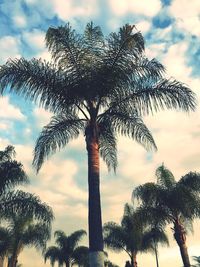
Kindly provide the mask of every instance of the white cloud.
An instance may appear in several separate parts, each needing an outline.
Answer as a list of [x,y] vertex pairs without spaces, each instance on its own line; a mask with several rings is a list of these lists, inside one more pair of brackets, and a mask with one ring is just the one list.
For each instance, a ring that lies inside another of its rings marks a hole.
[[20,57],[20,53],[19,49],[20,45],[20,41],[16,38],[12,36],[5,36],[1,38],[0,39],[0,49],[1,53],[0,58],[0,63],[2,64],[6,62],[9,58],[18,58]]
[[44,50],[45,48],[45,32],[42,31],[37,29],[33,29],[32,31],[28,32],[24,32],[22,37],[23,39],[26,43],[30,47],[33,49],[38,50]]
[[128,13],[133,13],[139,15],[143,15],[148,17],[152,17],[154,16],[160,11],[161,7],[161,2],[158,0],[142,0],[138,1],[124,0],[109,0],[110,5],[113,13],[118,16],[120,16],[124,15]]
[[36,117],[37,123],[37,127],[41,128],[43,127],[50,122],[50,120],[53,114],[47,111],[43,108],[40,108],[36,107],[33,112],[34,116]]
[[17,108],[10,103],[9,98],[7,95],[6,97],[4,97],[0,98],[0,118],[6,119],[17,120],[25,120],[25,116],[22,113],[19,108]]
[[148,21],[146,20],[142,20],[144,21],[140,21],[139,23],[136,23],[136,26],[139,31],[141,31],[142,35],[143,34],[149,31],[150,27],[151,27],[151,23]]
[[24,28],[27,24],[27,22],[25,16],[21,15],[17,15],[13,17],[13,20],[14,24],[20,28]]
[[174,44],[169,47],[168,51],[165,55],[162,61],[164,62],[162,62],[166,68],[169,75],[181,80],[184,82],[183,79],[184,79],[189,76],[192,70],[192,68],[187,66],[186,63],[186,58],[185,54],[188,48],[188,43],[183,41],[180,42],[175,44]]
[[52,0],[52,4],[54,12],[57,14],[60,19],[64,20],[68,20],[73,17],[94,17],[98,12],[98,8],[97,4],[98,2],[94,0],[81,1],[78,3],[72,0],[64,1],[66,0],[62,0],[56,1],[58,0]]
[[187,0],[173,0],[169,10],[172,15],[176,18],[177,25],[180,29],[188,31],[188,33],[200,36],[200,17],[199,19],[200,11],[200,7],[199,0],[193,0],[188,2]]

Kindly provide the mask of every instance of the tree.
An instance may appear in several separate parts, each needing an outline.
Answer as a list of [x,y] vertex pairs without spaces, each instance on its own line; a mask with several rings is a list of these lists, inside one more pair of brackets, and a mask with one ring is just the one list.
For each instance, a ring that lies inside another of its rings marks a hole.
[[167,169],[164,165],[162,165],[156,169],[157,184],[153,183],[147,183],[143,185],[139,186],[134,190],[133,195],[140,201],[142,209],[146,212],[146,216],[151,219],[155,215],[157,220],[163,223],[172,223],[173,225],[172,229],[174,237],[179,247],[184,267],[190,267],[190,262],[186,242],[187,226],[192,225],[192,222],[195,218],[200,216],[200,174],[194,172],[190,172],[184,175],[177,183],[171,171]]
[[52,246],[48,248],[47,249],[44,255],[46,263],[47,259],[50,259],[51,264],[53,267],[56,261],[57,261],[60,267],[61,266],[65,265],[63,266],[69,267],[73,266],[73,264],[84,264],[84,262],[81,262],[81,257],[85,256],[85,251],[86,251],[85,247],[79,247],[78,244],[81,239],[87,233],[83,230],[79,230],[72,233],[72,234],[68,236],[62,231],[56,231],[54,234],[56,241],[57,246]]
[[167,236],[164,231],[162,227],[160,227],[157,225],[150,225],[150,228],[144,232],[143,239],[143,247],[150,251],[151,250],[155,253],[156,261],[156,266],[159,267],[158,256],[158,245],[159,243],[163,245],[169,245],[168,239]]
[[109,222],[104,225],[104,241],[106,246],[111,249],[117,252],[124,251],[127,253],[130,258],[132,267],[137,267],[137,254],[140,252],[145,252],[150,249],[152,249],[152,243],[144,243],[144,238],[145,226],[140,219],[136,211],[130,204],[126,204],[124,208],[124,213],[123,217],[121,221],[121,225],[113,222]]
[[25,192],[21,190],[14,190],[15,186],[19,185],[28,184],[29,180],[23,168],[23,165],[12,158],[15,156],[15,151],[13,146],[7,146],[4,151],[0,151],[0,218],[3,219],[7,217],[11,217],[14,213],[20,213],[24,215],[28,215],[32,214],[36,219],[42,220],[46,223],[50,224],[53,218],[53,214],[51,208],[40,200],[38,197],[30,193]]
[[46,246],[46,243],[50,237],[50,230],[51,232],[50,226],[41,222],[33,220],[33,216],[23,216],[23,214],[13,214],[8,221],[8,226],[0,229],[1,256],[8,256],[9,258],[8,267],[16,267],[18,262],[18,257],[24,248],[25,247],[33,247],[44,250]]
[[103,267],[103,243],[100,194],[99,185],[100,180],[99,167],[99,155],[103,158],[109,169],[117,167],[117,135],[119,134],[127,136],[135,140],[147,149],[156,149],[156,145],[150,132],[144,124],[142,118],[144,114],[153,113],[163,109],[176,109],[187,111],[194,110],[196,103],[194,95],[187,86],[175,80],[164,78],[164,67],[154,59],[148,60],[144,54],[144,41],[141,33],[136,31],[136,27],[127,24],[121,28],[118,33],[112,33],[105,39],[99,26],[88,23],[83,34],[79,34],[68,24],[56,28],[50,27],[46,34],[46,45],[52,55],[53,63],[35,59],[27,60],[23,58],[11,60],[4,65],[0,67],[0,84],[1,92],[12,91],[29,99],[55,114],[49,124],[45,126],[36,143],[34,161],[34,165],[38,171],[49,155],[64,147],[72,139],[78,137],[80,133],[84,133],[88,158],[89,211],[89,235],[90,265]]

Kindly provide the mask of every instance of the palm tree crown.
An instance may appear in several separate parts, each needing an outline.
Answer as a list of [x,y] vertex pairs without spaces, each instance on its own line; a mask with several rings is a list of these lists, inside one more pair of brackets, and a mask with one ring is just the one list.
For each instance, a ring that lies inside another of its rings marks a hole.
[[90,252],[94,254],[90,259],[101,258],[94,255],[101,253],[102,257],[101,264],[91,262],[92,266],[103,266],[103,242],[99,183],[99,154],[110,168],[116,169],[117,163],[117,135],[119,134],[127,136],[135,140],[147,149],[156,149],[156,145],[152,136],[142,119],[142,115],[156,112],[161,109],[179,109],[187,112],[193,110],[196,105],[195,96],[187,86],[175,80],[164,78],[164,67],[154,59],[148,60],[144,53],[144,40],[140,32],[137,32],[135,26],[127,24],[121,28],[118,33],[112,33],[105,39],[100,27],[88,22],[83,34],[78,33],[68,24],[56,28],[50,27],[46,34],[46,45],[51,53],[53,61],[49,62],[36,59],[27,60],[23,58],[11,60],[4,65],[0,67],[0,89],[2,93],[6,91],[14,92],[39,104],[46,109],[54,113],[52,119],[48,125],[44,127],[36,143],[33,163],[38,172],[48,155],[64,147],[72,139],[78,137],[81,132],[85,135],[86,146],[88,155],[89,213],[89,244]]
[[121,225],[113,222],[109,222],[104,225],[104,240],[105,244],[111,249],[117,252],[122,251],[126,252],[130,258],[131,262],[131,266],[137,267],[137,256],[138,252],[145,252],[152,249],[152,242],[144,242],[145,226],[140,219],[138,215],[136,210],[130,205],[126,204],[124,208],[124,213],[123,217],[121,221]]
[[169,223],[173,223],[173,229],[174,237],[176,241],[179,246],[184,265],[186,267],[190,266],[188,252],[187,254],[186,240],[186,236],[187,232],[186,229],[187,225],[191,225],[194,219],[200,216],[200,174],[193,172],[184,175],[177,183],[171,171],[167,169],[164,164],[156,169],[157,184],[153,183],[147,183],[143,185],[139,186],[133,191],[133,195],[139,200],[142,208],[144,215],[146,211],[146,217],[153,221],[157,220],[162,224]]

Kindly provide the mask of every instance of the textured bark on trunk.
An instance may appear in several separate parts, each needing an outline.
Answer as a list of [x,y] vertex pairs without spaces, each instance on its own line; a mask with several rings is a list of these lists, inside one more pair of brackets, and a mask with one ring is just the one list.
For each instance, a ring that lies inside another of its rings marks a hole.
[[138,266],[137,263],[137,253],[136,252],[132,252],[131,255],[131,266],[133,267],[137,267]]
[[103,244],[102,226],[101,211],[100,191],[99,184],[100,186],[99,169],[99,148],[98,137],[94,132],[91,126],[86,132],[86,141],[88,156],[88,180],[89,194],[88,203],[89,211],[88,215],[89,229],[89,235],[90,267],[104,267]]
[[188,251],[186,244],[186,237],[185,230],[182,224],[177,220],[176,221],[174,224],[174,237],[178,245],[180,250],[181,256],[184,266],[185,267],[189,267],[191,266],[190,263]]

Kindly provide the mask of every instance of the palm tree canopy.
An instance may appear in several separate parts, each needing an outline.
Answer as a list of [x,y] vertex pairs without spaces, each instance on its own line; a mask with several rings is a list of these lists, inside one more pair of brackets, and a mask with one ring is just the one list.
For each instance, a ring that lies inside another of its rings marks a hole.
[[104,232],[104,239],[105,245],[115,251],[122,251],[122,250],[126,251],[129,256],[131,255],[131,252],[136,251],[134,252],[139,252],[143,250],[142,242],[143,238],[144,228],[142,223],[137,215],[137,214],[133,207],[128,204],[126,204],[124,208],[124,213],[123,217],[121,221],[121,225],[118,224],[113,222],[109,222],[105,224],[103,228]]
[[75,264],[78,260],[78,256],[82,255],[82,258],[85,251],[85,247],[79,247],[78,244],[83,237],[87,233],[83,230],[79,230],[72,233],[71,235],[67,236],[64,232],[59,230],[60,231],[55,231],[54,235],[55,237],[55,241],[57,246],[52,246],[46,249],[46,251],[44,255],[45,262],[46,262],[48,258],[53,266],[55,262],[58,262],[61,267],[64,263],[68,263]]
[[120,28],[119,33],[111,33],[108,37],[104,37],[100,27],[96,26],[91,22],[87,24],[83,34],[79,34],[68,24],[56,28],[50,27],[46,34],[46,45],[52,56],[52,63],[36,59],[27,60],[23,58],[10,60],[4,65],[0,67],[0,86],[2,94],[6,90],[14,92],[38,103],[46,109],[51,111],[55,114],[51,121],[43,130],[37,141],[35,152],[34,164],[38,171],[46,158],[52,153],[66,145],[72,138],[76,138],[81,133],[93,129],[93,134],[98,135],[100,146],[100,153],[109,168],[116,168],[117,164],[116,134],[121,134],[132,138],[141,144],[147,149],[156,149],[154,139],[142,119],[142,115],[156,112],[162,109],[179,109],[187,112],[195,109],[196,102],[194,94],[187,86],[175,80],[164,78],[164,67],[154,59],[148,60],[144,53],[144,40],[140,32],[137,32],[135,26],[127,24]]
[[133,197],[137,198],[141,205],[142,209],[146,209],[146,211],[150,216],[150,212],[154,211],[154,214],[158,216],[161,215],[163,220],[164,221],[172,222],[178,217],[183,221],[191,222],[195,218],[200,216],[200,174],[195,172],[190,172],[182,177],[177,183],[172,173],[163,165],[156,170],[157,184],[153,183],[147,183],[143,185],[137,187],[133,192]]

